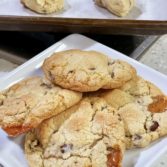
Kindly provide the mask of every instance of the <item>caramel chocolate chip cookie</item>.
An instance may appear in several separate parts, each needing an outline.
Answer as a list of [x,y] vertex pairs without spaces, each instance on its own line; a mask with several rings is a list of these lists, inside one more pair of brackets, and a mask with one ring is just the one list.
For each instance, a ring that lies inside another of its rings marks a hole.
[[124,128],[123,123],[116,111],[116,110],[106,103],[103,99],[99,98],[87,98],[82,100],[79,104],[52,118],[45,121],[41,124],[39,128],[33,130],[27,134],[25,144],[25,150],[26,154],[30,167],[36,167],[38,163],[38,167],[86,167],[90,166],[97,167],[120,167],[122,161],[125,145],[124,141],[125,137]]
[[0,126],[11,136],[15,136],[27,131],[37,126],[44,120],[58,114],[63,111],[75,104],[81,99],[82,95],[81,93],[76,92],[69,90],[63,89],[50,83],[50,82],[40,77],[32,77],[21,81],[12,86],[8,89],[0,93]]
[[134,78],[136,77],[136,71],[131,65],[126,62],[119,60],[108,59],[108,66],[109,80],[107,84],[102,87],[104,89],[111,89],[118,88],[122,86],[128,81],[129,81]]
[[133,80],[124,85],[122,88],[106,92],[100,95],[112,106],[117,109],[120,115],[124,122],[126,135],[126,142],[127,148],[144,147],[148,145],[153,141],[161,137],[162,136],[167,135],[167,98],[156,86],[149,82],[139,77],[135,79],[137,80]]
[[45,60],[43,64],[43,70],[47,78],[52,82],[64,88],[82,92],[86,92],[95,91],[101,88],[108,89],[118,88],[131,79],[136,76],[136,72],[134,68],[129,64],[119,60],[115,60],[115,61],[110,59],[105,55],[101,53],[94,51],[69,50],[66,51],[58,52],[54,54],[50,57]]

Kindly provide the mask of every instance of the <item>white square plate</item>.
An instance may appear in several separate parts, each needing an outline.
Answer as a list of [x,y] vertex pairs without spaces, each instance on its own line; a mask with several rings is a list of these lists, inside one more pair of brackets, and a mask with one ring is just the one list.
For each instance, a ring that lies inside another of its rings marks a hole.
[[[121,59],[131,64],[136,68],[139,75],[148,80],[154,83],[158,86],[167,94],[167,76],[164,75],[136,61],[110,48],[103,45],[84,36],[77,34],[73,34],[63,39],[36,56],[11,72],[5,77],[1,79],[0,86],[0,90],[4,89],[24,78],[29,76],[36,75],[41,75],[42,73],[40,68],[42,64],[44,59],[52,54],[52,53],[64,50],[71,49],[94,50],[99,51],[110,56],[115,59]],[[23,151],[23,139],[24,135],[14,139],[8,138],[4,132],[0,129],[0,167],[2,163],[3,167],[28,167]],[[126,151],[123,163],[123,167],[148,167],[161,155],[167,150],[167,138],[163,138],[155,142],[150,146],[144,149],[137,149]]]

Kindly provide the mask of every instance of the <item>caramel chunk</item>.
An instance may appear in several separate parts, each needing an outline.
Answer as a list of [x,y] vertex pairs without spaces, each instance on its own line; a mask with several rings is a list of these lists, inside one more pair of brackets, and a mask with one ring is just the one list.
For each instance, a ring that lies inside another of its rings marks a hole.
[[108,150],[106,151],[109,151],[109,154],[107,156],[107,160],[108,158],[107,163],[107,167],[119,167],[120,166],[121,158],[122,160],[121,155],[121,154],[120,150],[116,148],[116,149],[110,147],[106,149]]
[[19,126],[7,127],[2,127],[4,131],[6,131],[7,132],[9,136],[16,136],[27,131],[31,129],[32,127],[17,125]]
[[150,112],[164,112],[165,109],[167,109],[167,98],[164,96],[163,95],[159,96],[153,97],[153,103],[149,104],[148,109]]

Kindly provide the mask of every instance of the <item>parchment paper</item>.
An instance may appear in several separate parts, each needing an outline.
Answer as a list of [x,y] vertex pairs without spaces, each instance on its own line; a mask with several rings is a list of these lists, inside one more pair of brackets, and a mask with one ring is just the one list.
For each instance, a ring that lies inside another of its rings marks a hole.
[[32,16],[36,17],[37,16],[44,17],[48,16],[51,17],[80,18],[101,19],[119,19],[140,20],[157,20],[166,21],[167,19],[167,0],[136,0],[136,4],[132,11],[130,12],[128,16],[121,18],[114,15],[109,12],[105,9],[101,8],[96,5],[95,5],[93,0],[66,0],[65,10],[60,13],[56,13],[48,15],[44,15],[38,14],[30,10],[25,8],[20,2],[20,0],[0,0],[0,15],[22,16]]

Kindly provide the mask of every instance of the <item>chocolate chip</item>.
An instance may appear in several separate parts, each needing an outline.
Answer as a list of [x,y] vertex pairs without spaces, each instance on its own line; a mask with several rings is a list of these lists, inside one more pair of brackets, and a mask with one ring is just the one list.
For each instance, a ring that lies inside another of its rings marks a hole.
[[93,103],[93,102],[90,103],[91,105],[92,108],[94,104]]
[[58,130],[54,130],[53,133],[54,134],[58,132]]
[[135,136],[134,134],[134,140],[140,140],[142,137],[140,135],[136,134]]
[[102,106],[101,109],[102,111],[108,107],[106,106]]
[[54,81],[55,78],[53,74],[49,71],[48,73],[51,80]]
[[159,123],[157,121],[153,121],[153,123],[150,128],[150,131],[154,131],[159,127]]
[[112,65],[116,62],[112,61],[114,62],[108,62],[108,66]]
[[34,140],[34,142],[33,140],[30,146],[30,148],[34,149],[36,147],[40,146],[40,142],[38,140]]
[[93,70],[92,71],[96,69],[97,68],[91,67],[93,68],[89,68],[89,70]]
[[147,130],[147,127],[145,122],[144,127],[144,129]]
[[40,144],[39,140],[36,140],[36,146],[39,146]]
[[49,89],[53,88],[52,87],[52,85],[50,84],[43,83],[39,86],[45,87]]
[[111,147],[107,147],[107,151],[112,151],[114,149]]
[[74,164],[77,164],[79,162],[75,161]]
[[71,151],[73,147],[73,144],[65,144],[61,146],[60,145],[60,149],[61,153],[65,153]]
[[75,71],[71,70],[67,73],[70,74],[68,73],[73,73]]
[[119,114],[117,115],[119,116],[118,119],[120,121],[122,121],[121,115]]
[[141,104],[141,100],[137,100],[137,103]]
[[121,121],[122,121],[121,117],[118,117],[118,120]]
[[47,10],[43,9],[42,10],[43,13],[47,13]]
[[113,78],[114,78],[115,75],[113,71],[110,75],[112,79]]
[[3,105],[4,103],[3,99],[1,102],[0,100],[0,105]]

